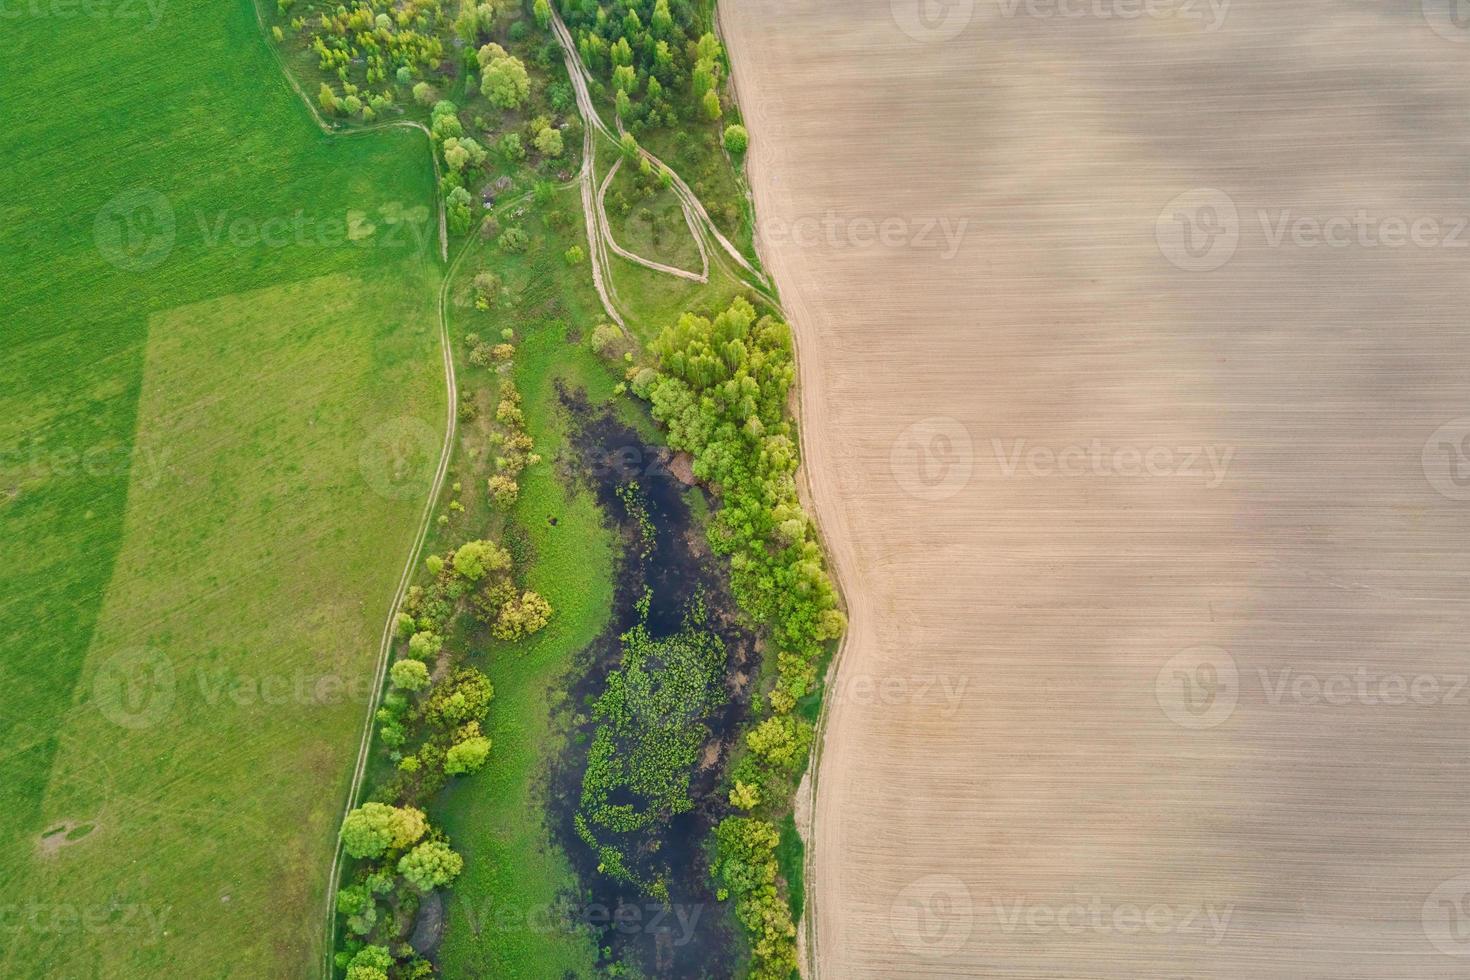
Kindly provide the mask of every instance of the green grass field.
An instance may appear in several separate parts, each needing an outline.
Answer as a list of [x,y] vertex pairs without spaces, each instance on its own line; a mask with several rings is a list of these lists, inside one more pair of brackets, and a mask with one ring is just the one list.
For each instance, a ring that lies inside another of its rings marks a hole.
[[[10,703],[0,719],[0,873],[21,916],[0,954],[5,976],[90,976],[299,976],[318,962],[325,880],[382,622],[432,473],[420,464],[394,471],[384,439],[433,456],[444,413],[436,328],[432,174],[423,135],[402,130],[332,139],[318,132],[279,74],[248,4],[182,2],[134,9],[103,5],[95,16],[24,12],[7,23],[7,71],[28,84],[10,91],[0,145],[13,193],[0,208],[0,323],[0,540],[0,671]],[[92,826],[69,842],[49,829]]]

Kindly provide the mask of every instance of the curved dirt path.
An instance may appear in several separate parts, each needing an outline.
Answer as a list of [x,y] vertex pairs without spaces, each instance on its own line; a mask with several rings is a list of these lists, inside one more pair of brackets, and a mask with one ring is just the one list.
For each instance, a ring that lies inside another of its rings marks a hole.
[[[877,1],[815,6],[745,0],[720,7],[752,140],[748,163],[760,221],[813,222],[817,235],[762,244],[798,340],[805,471],[849,605],[851,628],[827,699],[807,879],[809,973],[832,980],[909,977],[1267,980],[1461,977],[1470,946],[1453,915],[1470,893],[1464,637],[1470,630],[1470,500],[1462,484],[1470,401],[1464,248],[1444,238],[1394,246],[1380,233],[1421,219],[1447,233],[1470,216],[1467,50],[1412,6],[1232,2],[1223,22],[1177,16],[1042,16],[975,5]],[[1380,242],[1363,245],[1355,226],[1365,210]],[[937,222],[966,223],[952,250]],[[870,229],[892,218],[898,235],[885,244]],[[1343,244],[1310,243],[1331,222]]]
[[[610,225],[605,223],[604,230],[609,248],[616,254],[630,261],[653,270],[700,283],[708,283],[709,261],[703,240],[688,209],[681,204],[681,209],[692,237],[698,247],[702,261],[702,271],[697,273],[644,258],[621,247],[612,235]],[[609,170],[598,189],[597,198],[597,210],[606,223],[605,197],[611,182],[621,167],[623,161],[620,156]]]
[[[734,278],[750,277],[749,286],[774,306],[780,306],[765,274],[750,263],[741,252],[716,226],[698,197],[677,172],[641,145],[638,152],[661,172],[669,174],[673,188],[681,203],[705,260],[707,273],[708,259],[704,238],[717,246],[726,259],[733,261],[740,271]],[[562,49],[584,126],[584,135],[589,137],[593,128],[615,145],[619,143],[623,130],[621,120],[615,120],[617,133],[608,127],[599,115],[591,98],[588,83],[591,77],[578,52],[569,31],[558,13],[552,8],[552,27]],[[595,208],[600,237],[612,243],[612,236],[607,229],[606,216],[598,202]],[[649,262],[640,258],[634,260],[646,266]]]

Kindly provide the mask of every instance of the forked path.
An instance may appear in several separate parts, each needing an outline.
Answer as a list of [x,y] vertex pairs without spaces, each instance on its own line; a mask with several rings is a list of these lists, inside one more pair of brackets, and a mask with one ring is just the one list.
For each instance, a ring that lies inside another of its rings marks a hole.
[[1446,5],[1247,0],[1137,15],[1007,16],[1002,5],[866,0],[819,4],[742,0],[719,5],[751,138],[750,176],[761,222],[830,222],[831,235],[765,242],[762,259],[779,284],[798,343],[804,464],[851,612],[851,626],[827,700],[806,884],[810,972],[820,980],[919,977],[1074,980],[1464,978],[1470,889],[1470,722],[1463,686],[1470,621],[1470,490],[1461,485],[1470,413],[1464,218],[1470,214],[1470,58]]

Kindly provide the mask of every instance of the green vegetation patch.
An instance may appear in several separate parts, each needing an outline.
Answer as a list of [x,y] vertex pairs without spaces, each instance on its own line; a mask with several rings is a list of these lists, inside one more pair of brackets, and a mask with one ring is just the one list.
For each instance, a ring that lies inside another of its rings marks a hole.
[[[253,975],[309,971],[321,938],[317,921],[352,749],[371,686],[377,631],[398,570],[382,557],[406,551],[428,475],[394,484],[375,435],[416,416],[384,416],[384,409],[441,417],[431,365],[431,278],[400,265],[397,276],[374,281],[336,274],[178,307],[150,318],[136,444],[160,447],[160,466],[132,470],[120,548],[72,707],[54,720],[60,738],[41,807],[51,821],[84,821],[62,849],[19,854],[18,885],[31,900],[85,909],[128,908],[139,928],[123,942],[105,931],[19,931],[6,946],[6,975],[37,975],[62,958],[103,976],[210,975],[222,941],[233,942],[232,962]],[[432,442],[431,423],[417,421]]]
[[668,901],[667,871],[640,856],[656,852],[669,820],[695,806],[689,792],[692,774],[710,732],[705,722],[727,698],[723,681],[725,649],[718,637],[704,629],[702,612],[694,610],[680,633],[655,640],[642,623],[622,636],[622,659],[592,708],[593,733],[575,823],[580,837],[598,854],[602,872],[638,884],[653,898]]

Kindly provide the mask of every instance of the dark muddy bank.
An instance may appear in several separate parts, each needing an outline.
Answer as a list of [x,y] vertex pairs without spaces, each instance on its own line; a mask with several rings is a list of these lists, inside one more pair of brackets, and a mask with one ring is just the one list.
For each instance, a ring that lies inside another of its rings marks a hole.
[[[609,524],[619,531],[624,545],[617,572],[615,608],[603,634],[580,655],[565,684],[572,740],[550,774],[548,800],[550,825],[577,872],[583,892],[569,898],[569,915],[597,932],[602,967],[621,962],[656,978],[725,978],[733,974],[738,929],[711,889],[705,846],[717,821],[731,810],[719,790],[731,747],[746,713],[756,657],[754,638],[739,623],[720,560],[711,554],[690,499],[703,491],[686,487],[671,473],[669,450],[648,443],[604,408],[593,408],[577,393],[561,392],[563,403],[573,421],[572,454],[557,461],[568,479],[582,480],[594,491]],[[696,605],[704,608],[704,628],[724,642],[726,702],[705,720],[709,731],[689,788],[695,808],[673,818],[651,854],[645,839],[640,853],[669,871],[667,902],[599,871],[597,855],[574,829],[594,726],[589,711],[621,661],[620,635],[642,622],[655,640],[678,634]]]

